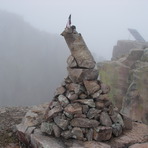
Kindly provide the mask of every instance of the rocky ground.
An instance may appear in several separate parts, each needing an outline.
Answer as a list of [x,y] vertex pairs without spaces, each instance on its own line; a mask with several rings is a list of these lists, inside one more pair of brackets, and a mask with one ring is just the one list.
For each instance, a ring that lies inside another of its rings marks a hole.
[[15,148],[13,147],[17,148],[17,147],[19,148],[18,141],[17,137],[16,136],[15,125],[20,123],[22,119],[26,113],[28,111],[29,107],[1,107],[0,110],[0,148]]

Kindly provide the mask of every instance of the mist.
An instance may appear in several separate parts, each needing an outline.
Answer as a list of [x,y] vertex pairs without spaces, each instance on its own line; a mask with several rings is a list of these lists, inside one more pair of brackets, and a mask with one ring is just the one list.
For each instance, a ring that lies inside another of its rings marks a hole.
[[112,55],[112,50],[117,41],[123,39],[129,39],[133,40],[133,38],[129,36],[128,28],[132,28],[137,29],[147,42],[148,38],[148,34],[147,30],[148,22],[146,18],[148,10],[147,11],[148,1],[146,0],[126,0],[122,1],[116,0],[96,0],[88,1],[80,0],[82,1],[61,0],[63,1],[55,0],[1,0],[0,3],[0,58],[0,68],[1,72],[0,79],[0,106],[13,105],[30,105],[42,103],[51,100],[55,89],[62,81],[67,74],[66,69],[66,60],[69,54],[69,50],[63,38],[60,34],[65,27],[69,14],[72,14],[72,24],[76,25],[77,31],[82,34],[87,45],[97,61],[100,59],[110,60]]

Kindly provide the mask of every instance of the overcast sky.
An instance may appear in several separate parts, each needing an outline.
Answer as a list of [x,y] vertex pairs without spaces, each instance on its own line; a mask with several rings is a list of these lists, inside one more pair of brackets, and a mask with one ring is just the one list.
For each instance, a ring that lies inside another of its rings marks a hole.
[[137,29],[146,40],[148,40],[148,21],[147,17],[148,13],[148,0],[0,0],[0,9],[5,10],[16,13],[24,17],[25,20],[37,28],[52,33],[60,34],[63,30],[67,21],[68,15],[72,13],[72,24],[77,25],[77,31],[82,34],[90,50],[98,56],[104,56],[107,60],[111,58],[113,46],[116,44],[117,40],[124,39],[134,39],[128,34],[127,28],[132,28]]

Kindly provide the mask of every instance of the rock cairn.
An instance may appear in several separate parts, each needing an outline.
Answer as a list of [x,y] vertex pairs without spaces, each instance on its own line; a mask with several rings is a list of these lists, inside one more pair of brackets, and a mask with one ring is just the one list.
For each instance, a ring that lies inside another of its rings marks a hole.
[[98,76],[99,72],[95,67],[95,62],[83,39],[81,35],[71,28],[67,28],[60,34],[64,37],[71,52],[71,54],[68,58],[67,62],[68,66],[67,71],[68,69],[68,76],[61,85],[61,86],[57,88],[55,93],[54,98],[50,103],[45,115],[45,121],[41,125],[41,131],[46,134],[55,136],[56,137],[62,137],[66,139],[72,138],[85,141],[89,141],[93,140],[100,141],[104,141],[108,140],[113,136],[118,136],[122,134],[123,129],[132,129],[132,124],[131,120],[124,116],[119,113],[117,108],[114,107],[112,103],[109,99],[107,94],[109,93],[110,87],[106,85],[99,80],[98,81]]

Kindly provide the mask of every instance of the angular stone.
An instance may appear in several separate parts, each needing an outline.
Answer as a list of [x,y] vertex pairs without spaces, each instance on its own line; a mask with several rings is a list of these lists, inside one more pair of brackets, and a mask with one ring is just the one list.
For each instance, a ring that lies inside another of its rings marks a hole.
[[83,93],[79,95],[80,100],[81,99],[83,99],[87,98],[87,95]]
[[51,101],[49,104],[49,108],[51,109],[55,107],[56,106],[60,106],[60,103],[56,101]]
[[68,84],[72,83],[71,79],[68,77],[66,78],[65,79],[65,83]]
[[48,120],[55,116],[60,112],[62,111],[62,107],[59,105],[57,106],[56,106],[50,110],[48,112],[46,119]]
[[58,97],[59,103],[60,101],[61,106],[65,107],[68,103],[69,105],[69,102],[67,98],[63,95],[59,95]]
[[124,129],[127,130],[131,130],[132,128],[132,119],[131,119],[125,115],[123,114],[121,114],[124,124]]
[[41,130],[42,132],[47,134],[50,135],[51,135],[53,131],[53,127],[54,123],[53,122],[51,123],[47,122],[43,122],[41,125]]
[[86,114],[87,113],[89,109],[88,105],[82,105],[82,110],[83,114]]
[[117,113],[114,113],[113,117],[112,115],[111,118],[114,124],[115,123],[116,125],[116,123],[120,124],[123,128],[124,127],[124,123],[121,115]]
[[56,96],[64,94],[66,90],[62,85],[60,88],[59,86],[56,90],[54,95]]
[[142,143],[140,144],[138,143],[131,146],[128,148],[148,148],[148,142],[146,143]]
[[86,115],[84,114],[76,114],[75,113],[74,118],[86,118]]
[[89,95],[92,94],[93,94],[99,90],[100,88],[100,86],[97,81],[92,81],[84,80],[84,84]]
[[91,128],[87,130],[89,131],[86,133],[86,137],[88,141],[92,141],[93,139],[93,134],[94,130]]
[[121,125],[117,123],[118,124],[113,124],[112,127],[112,131],[113,135],[117,137],[121,135],[122,133],[122,126]]
[[62,118],[60,117],[62,116],[56,116],[55,118],[54,116],[54,121],[61,129],[66,130],[68,126],[69,122],[69,121]]
[[73,114],[71,114],[67,112],[63,111],[65,112],[63,112],[66,116],[67,117],[70,119],[74,118],[73,117]]
[[79,140],[83,140],[84,138],[83,132],[82,132],[81,128],[77,127],[74,127],[71,132],[72,133],[72,137]]
[[112,136],[112,128],[111,127],[107,127],[101,126],[94,129],[94,137],[93,135],[94,140],[99,141],[105,141],[109,140]]
[[102,112],[100,116],[100,123],[105,126],[112,126],[112,122],[109,116],[106,112]]
[[75,94],[79,93],[80,91],[80,85],[75,83],[70,83],[67,88],[70,92],[71,91],[75,92]]
[[99,125],[99,122],[95,120],[90,120],[86,118],[75,118],[73,119],[72,119],[70,123],[72,127],[73,126],[78,127],[84,127],[86,128],[89,127],[87,128],[96,127]]
[[79,103],[75,103],[73,104],[69,104],[65,107],[64,111],[69,113],[72,114],[81,114],[82,112],[82,107]]
[[53,126],[53,132],[55,136],[56,137],[60,137],[61,133],[61,129],[55,124]]
[[69,56],[67,60],[67,63],[70,68],[78,67],[77,66],[77,64],[75,58],[73,56]]
[[101,114],[101,110],[95,109],[96,108],[93,108],[89,109],[89,110],[87,114],[87,116],[90,120],[91,119],[98,116],[99,114],[100,112]]
[[93,99],[94,98],[98,98],[102,92],[102,90],[100,90],[91,95]]
[[93,99],[80,99],[82,100],[78,99],[80,100],[76,100],[73,102],[79,102],[79,103],[87,105],[91,107],[95,107],[95,103]]
[[103,83],[101,83],[101,89],[103,94],[105,94],[109,93],[110,89],[111,88],[107,85]]
[[100,101],[98,100],[104,101],[108,101],[109,99],[108,95],[106,94],[102,94],[95,100]]
[[103,109],[105,106],[104,102],[100,101],[98,101],[94,104],[96,104],[96,108],[99,109]]
[[92,69],[94,70],[90,69],[92,70],[88,69],[79,69],[73,68],[75,69],[69,68],[67,68],[69,76],[69,78],[75,83],[79,83],[84,81],[82,80],[97,80],[98,76],[98,70]]
[[74,100],[78,99],[78,95],[73,92],[67,92],[66,97],[70,100]]
[[[103,142],[92,141],[88,141],[84,143],[84,147],[87,148],[111,148],[111,146],[107,144],[106,144]],[[79,148],[80,148],[80,147],[79,146]],[[113,147],[112,146],[112,148],[113,148]]]
[[72,134],[70,130],[66,130],[66,131],[61,132],[61,136],[65,138],[66,139],[68,139],[72,137]]

